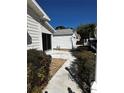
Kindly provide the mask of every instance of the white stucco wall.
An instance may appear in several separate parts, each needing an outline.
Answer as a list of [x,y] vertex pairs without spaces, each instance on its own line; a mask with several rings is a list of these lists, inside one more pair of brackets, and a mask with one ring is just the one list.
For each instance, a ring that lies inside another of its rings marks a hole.
[[52,45],[53,43],[53,48],[67,49],[72,49],[72,38],[71,40],[72,36],[53,36],[53,40]]
[[[43,50],[42,39],[42,33],[47,33],[52,35],[52,33],[41,24],[44,24],[40,21],[40,17],[35,14],[35,12],[33,12],[28,6],[27,20],[27,31],[29,35],[30,35],[32,39],[32,43],[27,45],[27,49],[32,49]],[[52,41],[52,38],[51,39]]]

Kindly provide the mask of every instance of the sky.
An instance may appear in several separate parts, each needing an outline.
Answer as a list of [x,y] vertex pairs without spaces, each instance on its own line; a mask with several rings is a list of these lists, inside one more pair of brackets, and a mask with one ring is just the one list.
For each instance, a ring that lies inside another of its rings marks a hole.
[[96,23],[97,21],[97,0],[36,0],[38,3],[43,9],[50,18],[52,20],[49,22],[54,28],[58,26],[62,26],[75,28],[79,26],[81,24]]

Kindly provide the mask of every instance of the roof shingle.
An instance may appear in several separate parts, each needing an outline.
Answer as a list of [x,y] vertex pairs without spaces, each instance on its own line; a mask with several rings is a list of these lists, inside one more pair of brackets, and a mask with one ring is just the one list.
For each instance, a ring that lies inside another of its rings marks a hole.
[[57,31],[53,33],[54,36],[58,36],[69,35],[73,35],[73,30],[71,29],[62,29],[58,30],[55,30]]

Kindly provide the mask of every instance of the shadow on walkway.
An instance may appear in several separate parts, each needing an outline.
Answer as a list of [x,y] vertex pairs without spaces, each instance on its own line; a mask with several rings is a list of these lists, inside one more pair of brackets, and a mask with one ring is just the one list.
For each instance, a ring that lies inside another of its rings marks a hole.
[[73,92],[71,88],[69,86],[68,88],[68,93],[74,93],[76,92]]

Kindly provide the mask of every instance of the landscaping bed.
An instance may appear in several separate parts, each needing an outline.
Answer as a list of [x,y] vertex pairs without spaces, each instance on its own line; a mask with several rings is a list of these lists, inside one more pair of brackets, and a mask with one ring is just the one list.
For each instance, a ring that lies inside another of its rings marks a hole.
[[66,60],[65,59],[57,58],[53,58],[51,63],[50,66],[50,73],[49,71],[50,75],[50,78],[60,69],[65,62]]
[[59,49],[54,48],[54,50],[65,51],[70,51],[70,49],[63,49],[65,48],[61,49],[63,48]]
[[89,47],[85,47],[81,46],[83,47],[79,47],[76,49],[71,51],[73,56],[75,56],[77,58],[73,63],[70,68],[70,72],[75,76],[73,76],[81,89],[82,89],[84,93],[91,93],[91,88],[92,84],[95,80],[96,63],[96,54],[91,51]]

